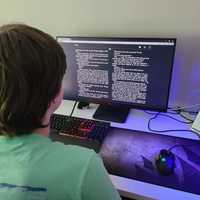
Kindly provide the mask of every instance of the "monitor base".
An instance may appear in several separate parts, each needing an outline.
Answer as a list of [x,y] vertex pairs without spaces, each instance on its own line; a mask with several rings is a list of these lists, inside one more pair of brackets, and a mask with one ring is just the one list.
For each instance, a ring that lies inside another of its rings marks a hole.
[[93,118],[106,121],[121,123],[123,123],[125,122],[129,112],[130,108],[122,106],[118,106],[104,105],[100,105],[96,111],[93,116]]

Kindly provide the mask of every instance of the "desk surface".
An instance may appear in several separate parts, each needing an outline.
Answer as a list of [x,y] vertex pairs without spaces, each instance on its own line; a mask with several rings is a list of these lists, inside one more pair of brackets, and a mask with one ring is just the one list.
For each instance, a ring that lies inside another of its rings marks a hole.
[[[120,192],[124,196],[142,199],[170,199],[170,197],[174,199],[188,200],[189,199],[200,199],[200,196],[198,195],[173,189],[144,182],[132,179],[111,175],[110,176],[113,183]],[[148,122],[154,113],[150,114],[140,110],[131,110],[127,119],[126,123],[122,124],[115,123],[111,123],[112,127],[124,128],[132,130],[136,130],[149,132],[148,127]],[[159,130],[180,129],[189,130],[191,125],[181,123],[167,117],[160,115],[157,119],[153,121],[151,125],[153,129]],[[73,115],[73,116],[91,119],[93,114],[98,106],[95,104],[91,104],[89,109],[75,109]],[[178,132],[173,131],[169,132],[160,132],[156,134],[167,135],[184,138],[192,139],[197,140],[199,139],[197,135],[191,132],[184,131]],[[61,105],[57,110],[56,113],[60,114],[69,115],[75,102],[71,101],[63,101]],[[175,117],[181,120],[183,120],[181,117],[176,115]]]

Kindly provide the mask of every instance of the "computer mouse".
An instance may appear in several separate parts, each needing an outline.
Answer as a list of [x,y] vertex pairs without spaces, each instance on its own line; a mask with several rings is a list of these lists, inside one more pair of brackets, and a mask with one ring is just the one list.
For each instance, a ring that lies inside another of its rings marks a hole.
[[165,149],[162,149],[159,154],[158,157],[157,157],[155,162],[156,168],[161,175],[168,176],[173,174],[175,166],[175,156],[172,152]]

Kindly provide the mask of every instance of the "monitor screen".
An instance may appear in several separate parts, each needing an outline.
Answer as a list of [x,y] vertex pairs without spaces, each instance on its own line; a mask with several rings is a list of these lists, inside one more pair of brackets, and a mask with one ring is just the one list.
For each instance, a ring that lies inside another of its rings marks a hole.
[[64,50],[66,55],[67,71],[64,80],[64,99],[112,105],[125,106],[132,108],[147,109],[161,111],[166,111],[167,109],[173,62],[176,43],[176,38],[115,38],[93,37],[66,37],[58,36],[57,40]]

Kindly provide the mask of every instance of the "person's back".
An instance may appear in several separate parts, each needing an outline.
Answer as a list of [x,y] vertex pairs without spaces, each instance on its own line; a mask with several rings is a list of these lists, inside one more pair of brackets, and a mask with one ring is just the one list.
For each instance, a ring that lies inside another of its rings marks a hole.
[[7,200],[49,200],[53,199],[64,200],[116,200],[120,199],[110,180],[101,160],[94,151],[85,148],[53,142],[47,137],[49,132],[49,122],[52,112],[60,105],[62,98],[62,79],[65,72],[66,66],[65,56],[61,48],[52,37],[34,28],[24,25],[9,25],[0,27],[0,164],[0,199]]
[[8,139],[3,136],[0,137],[0,160],[1,166],[0,171],[3,176],[1,176],[0,191],[0,199],[8,200],[19,199],[46,199],[51,200],[58,199],[63,200],[67,199],[70,200],[93,199],[97,200],[110,199],[118,199],[117,193],[112,188],[107,175],[102,169],[102,164],[94,151],[79,147],[70,145],[67,146],[60,143],[53,143],[47,138],[36,134],[32,134],[12,139]]

